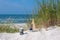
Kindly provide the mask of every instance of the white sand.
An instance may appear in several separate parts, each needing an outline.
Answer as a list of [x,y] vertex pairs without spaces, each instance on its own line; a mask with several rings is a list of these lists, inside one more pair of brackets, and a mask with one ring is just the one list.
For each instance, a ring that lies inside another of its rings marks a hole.
[[46,29],[42,29],[42,30],[37,32],[33,32],[27,31],[28,34],[21,35],[18,33],[0,33],[0,40],[60,40],[60,27],[56,27],[58,28],[50,29],[47,31],[44,30]]
[[22,25],[22,27],[26,27],[27,25],[27,23],[16,23],[12,24],[0,24],[0,25],[4,25],[2,26],[7,25],[8,25],[12,28],[17,27],[15,28],[20,28]]

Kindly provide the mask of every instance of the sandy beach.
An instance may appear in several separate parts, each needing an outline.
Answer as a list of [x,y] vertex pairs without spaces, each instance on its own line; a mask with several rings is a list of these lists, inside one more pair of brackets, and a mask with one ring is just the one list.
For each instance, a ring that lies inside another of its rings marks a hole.
[[20,28],[22,26],[23,27],[27,26],[27,23],[14,23],[10,24],[0,24],[1,25],[5,25],[3,26],[8,25],[13,28],[13,27]]
[[0,33],[0,40],[60,40],[60,27],[57,27],[53,29],[49,29],[47,32],[45,29],[43,29],[40,31],[34,32],[28,31],[24,32],[28,34],[20,35],[20,33]]

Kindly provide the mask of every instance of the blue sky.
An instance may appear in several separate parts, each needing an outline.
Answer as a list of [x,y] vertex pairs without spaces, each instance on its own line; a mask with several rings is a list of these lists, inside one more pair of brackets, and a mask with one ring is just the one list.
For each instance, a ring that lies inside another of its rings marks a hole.
[[31,14],[32,10],[35,6],[36,3],[35,0],[0,0],[0,14]]

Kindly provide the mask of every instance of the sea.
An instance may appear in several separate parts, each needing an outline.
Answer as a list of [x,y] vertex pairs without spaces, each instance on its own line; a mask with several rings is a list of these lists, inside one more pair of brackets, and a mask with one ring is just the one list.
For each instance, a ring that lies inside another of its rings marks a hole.
[[32,14],[0,14],[0,23],[26,23],[33,18]]

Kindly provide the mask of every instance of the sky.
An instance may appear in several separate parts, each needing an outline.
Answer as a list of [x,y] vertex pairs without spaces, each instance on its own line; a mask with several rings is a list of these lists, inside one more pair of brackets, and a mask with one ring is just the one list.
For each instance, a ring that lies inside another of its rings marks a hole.
[[[0,14],[32,14],[34,12],[32,11],[38,8],[38,7],[36,3],[36,0],[0,0]],[[41,2],[42,0],[39,1]],[[45,0],[45,1],[46,1],[47,0]]]
[[0,14],[31,14],[33,9],[34,9],[34,8],[36,4],[35,0],[0,0]]

